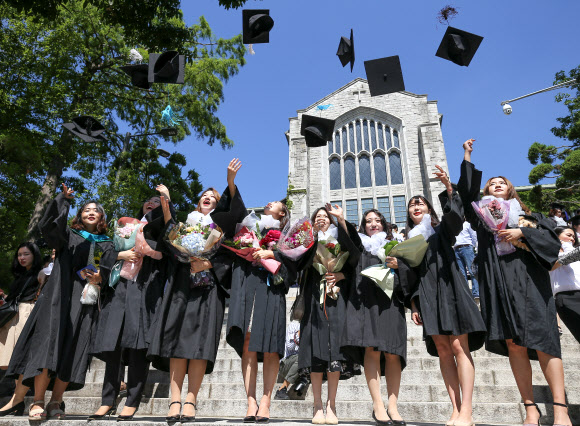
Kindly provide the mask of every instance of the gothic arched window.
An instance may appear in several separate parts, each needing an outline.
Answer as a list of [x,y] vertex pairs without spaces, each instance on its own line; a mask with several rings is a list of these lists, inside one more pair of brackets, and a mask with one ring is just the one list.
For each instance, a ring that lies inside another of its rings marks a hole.
[[329,163],[330,185],[330,190],[341,190],[341,179],[340,160],[337,158],[332,158]]
[[371,152],[373,152],[376,148],[377,150],[377,144],[376,133],[375,122],[373,121],[370,122],[371,138]]
[[361,126],[360,121],[357,120],[355,124],[356,128],[356,151],[354,152],[359,152],[363,149],[362,147],[362,143]]
[[354,138],[354,134],[353,123],[349,124],[349,151],[354,152],[356,152]]
[[348,143],[346,127],[343,127],[342,132],[342,152],[343,156],[347,151],[348,153]]
[[387,179],[386,164],[384,155],[380,153],[374,154],[374,161],[375,183],[376,186],[380,186],[387,185]]
[[366,155],[362,155],[359,159],[359,171],[360,187],[371,187],[372,185],[371,175],[370,162],[370,158]]
[[355,159],[351,156],[347,156],[344,160],[344,168],[345,188],[356,188],[356,172]]
[[386,145],[386,150],[390,149],[392,146],[391,136],[390,129],[388,126],[385,126]]
[[396,148],[400,148],[399,143],[399,136],[397,131],[395,129],[393,132],[394,145]]
[[401,163],[401,158],[399,152],[393,152],[389,154],[389,161],[391,180],[391,185],[403,184],[403,177]]
[[380,123],[378,123],[378,148],[385,150],[384,139],[383,129],[383,125]]
[[369,141],[368,126],[368,122],[369,121],[365,120],[363,122],[363,133],[364,149],[368,151],[370,151]]

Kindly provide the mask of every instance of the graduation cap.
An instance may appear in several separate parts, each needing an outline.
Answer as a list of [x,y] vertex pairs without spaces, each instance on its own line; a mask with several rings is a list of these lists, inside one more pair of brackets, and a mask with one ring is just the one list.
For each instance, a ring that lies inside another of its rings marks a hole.
[[86,142],[91,142],[108,141],[102,134],[105,130],[105,127],[94,118],[90,116],[82,116],[73,118],[72,123],[63,123],[62,126]]
[[483,37],[461,30],[449,26],[436,53],[437,56],[450,61],[461,66],[468,66],[476,52],[483,39]]
[[328,119],[309,115],[302,115],[301,128],[300,134],[305,137],[306,145],[309,147],[318,147],[327,145],[327,140],[331,142],[335,124],[335,120]]
[[336,53],[343,67],[347,65],[350,62],[351,73],[352,72],[355,60],[355,55],[353,35],[353,31],[351,28],[350,36],[350,40],[345,37],[341,37],[337,53]]
[[149,71],[149,64],[138,64],[136,65],[129,65],[120,67],[120,69],[130,76],[131,76],[132,85],[144,89],[148,89],[152,86],[148,79]]
[[269,43],[269,32],[273,27],[274,23],[273,19],[269,16],[269,9],[245,9],[242,11],[243,25],[243,43],[246,44]]
[[402,71],[400,63],[399,56],[392,56],[363,62],[364,63],[367,79],[371,96],[377,96],[402,91],[406,90],[405,89]]
[[184,55],[180,55],[177,51],[168,51],[161,54],[152,53],[149,57],[148,76],[148,83],[154,83],[184,84],[184,75],[185,59]]

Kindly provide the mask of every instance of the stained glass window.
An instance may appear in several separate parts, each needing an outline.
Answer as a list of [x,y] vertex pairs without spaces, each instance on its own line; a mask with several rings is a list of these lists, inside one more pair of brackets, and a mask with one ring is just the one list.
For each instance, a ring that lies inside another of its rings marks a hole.
[[371,146],[373,152],[377,147],[376,130],[375,123],[376,122],[372,121],[370,123],[370,128],[371,134],[370,139],[371,137]]
[[347,156],[344,160],[344,168],[345,188],[356,188],[356,173],[355,160],[352,156]]
[[406,227],[407,210],[404,196],[394,196],[393,199],[394,214],[395,218],[395,222],[398,226],[400,230]]
[[348,153],[348,143],[346,127],[343,127],[342,132],[342,152],[343,156],[347,151]]
[[370,159],[368,155],[364,155],[359,158],[359,171],[360,187],[372,187],[371,173],[370,164]]
[[349,124],[349,151],[354,152],[355,152],[354,132],[353,124],[351,124],[353,123]]
[[390,210],[389,197],[378,197],[377,200],[377,209],[381,212],[388,222],[391,222],[391,214]]
[[369,121],[365,120],[363,122],[363,133],[364,149],[368,151],[370,151],[369,140],[369,135],[368,130],[369,132],[368,126],[368,122]]
[[330,185],[330,190],[341,190],[341,179],[340,160],[334,157],[329,163]]
[[399,136],[397,131],[395,129],[393,132],[394,146],[398,148],[400,148],[399,143]]
[[373,199],[371,198],[364,198],[366,199],[361,199],[361,208],[362,214],[367,211],[373,208]]
[[386,144],[386,150],[390,149],[392,146],[391,136],[390,129],[388,126],[385,126],[385,130]]
[[383,154],[378,153],[374,155],[374,161],[375,183],[376,186],[382,186],[387,185],[387,175],[385,158]]
[[356,151],[357,153],[361,151],[363,149],[362,146],[362,141],[361,126],[360,121],[357,120],[355,124],[356,126]]
[[385,150],[384,142],[383,125],[380,123],[378,123],[378,148]]
[[391,185],[403,184],[403,177],[401,165],[401,160],[399,152],[391,152],[389,155],[389,163],[391,179]]
[[356,200],[346,200],[346,219],[350,222],[356,224],[357,224],[359,219],[358,204],[358,200],[354,199]]

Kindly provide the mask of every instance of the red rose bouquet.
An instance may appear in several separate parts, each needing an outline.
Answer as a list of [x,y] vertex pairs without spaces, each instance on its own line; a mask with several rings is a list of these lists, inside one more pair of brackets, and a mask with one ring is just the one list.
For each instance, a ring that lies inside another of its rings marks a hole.
[[278,250],[287,257],[293,260],[297,260],[307,252],[310,247],[314,244],[315,240],[312,225],[307,217],[301,219],[296,221],[286,229],[282,233],[278,242]]

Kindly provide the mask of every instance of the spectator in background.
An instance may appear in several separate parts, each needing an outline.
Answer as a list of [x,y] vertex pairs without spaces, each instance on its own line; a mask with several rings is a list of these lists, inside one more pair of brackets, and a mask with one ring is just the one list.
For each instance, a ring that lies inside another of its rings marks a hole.
[[453,246],[458,264],[458,265],[467,281],[467,271],[470,275],[472,284],[472,294],[474,298],[479,298],[479,286],[473,270],[473,264],[475,256],[475,251],[477,248],[477,234],[471,227],[471,225],[466,220],[463,224],[463,229],[456,238],[455,245]]
[[395,224],[390,224],[391,230],[393,236],[393,240],[400,242],[404,241],[404,236],[398,232],[398,226]]
[[403,240],[406,240],[407,238],[407,229],[405,228],[403,228],[400,233],[400,234],[403,238]]
[[274,399],[281,399],[283,400],[290,399],[288,392],[289,387],[297,382],[300,377],[298,367],[298,357],[300,334],[300,322],[293,318],[288,325],[286,330],[285,353],[284,357],[280,362],[280,374],[284,379],[283,383],[276,393]]
[[580,209],[575,212],[577,213],[571,220],[571,226],[574,231],[575,231],[577,240],[578,239],[580,239]]
[[557,226],[566,226],[566,222],[562,217],[564,213],[564,209],[565,209],[564,205],[555,202],[555,203],[550,204],[550,210],[548,216],[551,219],[555,222]]

